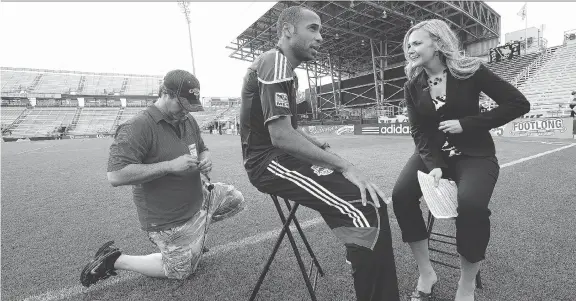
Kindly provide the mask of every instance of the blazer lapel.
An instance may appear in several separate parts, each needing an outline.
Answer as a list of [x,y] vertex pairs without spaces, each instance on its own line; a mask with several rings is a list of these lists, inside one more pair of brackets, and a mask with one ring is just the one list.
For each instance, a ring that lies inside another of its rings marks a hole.
[[429,87],[424,70],[418,76],[415,81],[415,85],[417,96],[417,101],[416,105],[420,114],[425,115],[436,117],[440,117],[439,116],[435,108],[434,104],[430,95]]
[[446,80],[446,100],[445,105],[448,106],[447,109],[451,107],[450,103],[454,102],[453,101],[453,96],[456,91],[454,90],[459,86],[454,86],[456,82],[451,73],[448,69],[447,71]]

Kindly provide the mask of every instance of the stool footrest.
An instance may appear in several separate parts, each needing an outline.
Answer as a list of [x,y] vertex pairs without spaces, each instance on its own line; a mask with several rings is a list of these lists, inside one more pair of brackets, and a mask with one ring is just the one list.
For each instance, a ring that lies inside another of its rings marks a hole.
[[435,232],[430,232],[430,234],[439,236],[452,239],[456,239],[456,237],[454,236],[444,234]]
[[[455,240],[457,238],[454,236],[440,233],[436,232],[433,232],[433,227],[435,222],[435,218],[429,210],[428,215],[428,220],[426,228],[428,235],[428,245],[429,251],[437,252],[443,254],[457,257],[461,256],[459,254],[445,251],[430,247],[430,241],[434,242],[439,243],[450,245],[457,246],[457,244],[453,242],[431,237],[434,235],[441,237]],[[430,259],[431,262],[456,269],[460,269],[460,267],[455,265],[449,264],[438,260]],[[483,288],[482,284],[480,270],[476,275],[476,288]]]
[[433,238],[429,238],[430,241],[434,241],[435,242],[447,244],[455,246],[457,246],[457,244],[452,242],[441,240]]
[[433,248],[429,248],[430,251],[433,251],[447,255],[453,256],[455,257],[459,257],[459,254],[455,253],[448,252],[443,250]]

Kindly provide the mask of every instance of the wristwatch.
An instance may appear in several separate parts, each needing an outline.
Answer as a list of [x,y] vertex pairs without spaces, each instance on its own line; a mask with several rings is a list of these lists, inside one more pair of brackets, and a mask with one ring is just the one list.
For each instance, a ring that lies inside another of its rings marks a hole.
[[320,146],[321,149],[326,150],[326,149],[331,147],[330,146],[326,141],[322,146]]

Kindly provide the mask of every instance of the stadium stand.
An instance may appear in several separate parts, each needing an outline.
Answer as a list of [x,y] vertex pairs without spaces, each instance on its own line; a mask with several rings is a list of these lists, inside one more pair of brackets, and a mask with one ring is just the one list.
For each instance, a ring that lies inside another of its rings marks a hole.
[[569,109],[568,104],[570,100],[570,93],[575,90],[576,82],[576,45],[567,45],[558,49],[552,57],[541,68],[520,87],[521,90],[532,104],[532,113],[541,114],[545,116],[564,116],[569,115]]
[[0,109],[1,115],[1,124],[2,128],[5,128],[9,126],[17,120],[18,118],[26,109],[25,107],[2,107],[1,111]]
[[123,94],[128,95],[157,95],[159,86],[162,79],[150,78],[139,78],[135,77],[133,78],[129,78],[127,87]]
[[[576,63],[576,47],[569,45],[550,47],[543,52],[531,53],[507,60],[488,64],[488,67],[497,74],[515,86],[524,93],[532,105],[531,112],[523,117],[527,118],[568,116],[569,112],[568,102],[570,93],[574,88],[574,82],[576,82],[576,69],[568,67]],[[497,106],[495,102],[485,95],[482,95],[483,99],[481,102],[486,108],[491,109]]]
[[36,73],[26,72],[18,72],[12,71],[2,70],[0,74],[2,80],[2,84],[1,93],[9,93],[13,92],[18,93],[27,90],[28,86],[31,86],[37,75]]
[[[16,137],[51,137],[59,127],[66,127],[66,135],[84,135],[113,134],[119,124],[124,123],[153,102],[162,78],[158,76],[76,72],[2,67],[1,73],[2,81],[3,105],[1,111],[1,118],[3,133]],[[487,64],[494,72],[520,89],[528,98],[532,104],[532,110],[526,117],[548,117],[569,115],[570,92],[575,89],[576,77],[576,68],[570,67],[576,65],[576,45],[564,45],[549,48],[545,51],[516,56],[511,59]],[[239,104],[229,99],[212,98],[212,103],[205,106],[205,111],[191,113],[204,131],[215,121],[226,124],[234,123],[239,113]],[[334,123],[352,123],[358,117],[364,123],[377,122],[378,116],[383,114],[370,106],[363,108],[348,108]],[[61,99],[51,97],[39,98],[35,107],[27,100],[42,94],[47,95],[62,94]],[[92,95],[85,99],[85,107],[78,107],[75,98],[86,97],[81,95]],[[127,95],[126,107],[121,107],[119,97]],[[391,109],[391,117],[401,111]],[[493,101],[486,97],[485,102],[493,106]],[[15,104],[12,99],[24,99]],[[328,124],[331,120],[323,120],[324,124]],[[110,101],[109,94],[116,100]],[[11,98],[4,98],[8,93]]]
[[222,116],[218,119],[221,121],[231,121],[235,120],[235,118],[239,116],[240,112],[240,107],[238,106],[233,106],[235,107],[231,107],[222,113]]
[[115,133],[116,130],[118,126],[119,125],[125,122],[137,114],[141,111],[145,109],[145,107],[127,107],[125,108],[120,108],[117,114],[116,118],[111,127],[109,133]]
[[119,112],[120,108],[116,107],[111,108],[84,108],[82,109],[78,120],[76,124],[68,133],[74,135],[85,135],[94,134],[111,133]]
[[214,121],[219,119],[225,112],[229,110],[229,108],[221,107],[215,107],[211,108],[206,106],[205,111],[201,112],[195,112],[191,113],[193,117],[194,117],[198,124],[201,129],[206,129],[210,123]]
[[508,82],[512,82],[517,75],[524,69],[530,65],[536,59],[542,55],[539,53],[530,53],[532,54],[521,55],[509,60],[504,60],[487,64],[488,68]]
[[42,75],[37,85],[30,87],[30,91],[41,91],[42,93],[53,94],[69,93],[71,89],[74,91],[78,85],[80,81],[81,76],[77,74],[66,74],[50,73],[47,72],[40,75]]
[[125,78],[123,77],[112,76],[98,75],[89,75],[84,77],[84,82],[83,86],[78,88],[78,92],[85,94],[94,95],[116,93],[120,93],[122,89]]
[[54,135],[55,130],[61,126],[66,126],[71,124],[75,116],[77,108],[36,108],[29,110],[27,114],[15,122],[16,126],[11,129],[13,137],[49,137]]

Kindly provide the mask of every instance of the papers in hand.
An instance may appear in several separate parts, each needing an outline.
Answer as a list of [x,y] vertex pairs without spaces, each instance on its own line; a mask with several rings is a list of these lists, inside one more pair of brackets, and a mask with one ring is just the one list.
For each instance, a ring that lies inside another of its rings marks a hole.
[[444,179],[440,179],[438,187],[434,187],[434,178],[424,172],[418,171],[417,175],[423,195],[423,197],[429,209],[435,218],[453,218],[457,216],[457,187],[455,182]]

